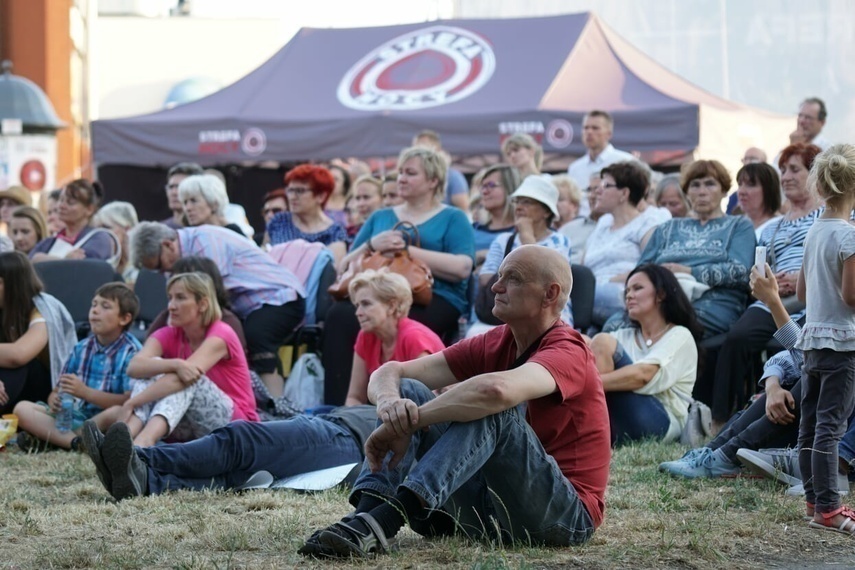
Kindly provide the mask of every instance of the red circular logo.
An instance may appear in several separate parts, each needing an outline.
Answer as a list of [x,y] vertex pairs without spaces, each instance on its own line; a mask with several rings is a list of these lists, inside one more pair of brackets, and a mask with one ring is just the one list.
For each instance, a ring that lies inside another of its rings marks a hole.
[[372,51],[348,70],[339,85],[337,94],[340,102],[350,108],[367,111],[384,110],[412,110],[437,106],[460,100],[479,90],[491,77],[495,69],[495,56],[491,46],[484,38],[470,31],[451,26],[434,26],[415,31],[395,38]]
[[30,191],[39,191],[45,188],[47,181],[47,175],[45,166],[40,160],[28,160],[21,167],[19,177],[21,184]]

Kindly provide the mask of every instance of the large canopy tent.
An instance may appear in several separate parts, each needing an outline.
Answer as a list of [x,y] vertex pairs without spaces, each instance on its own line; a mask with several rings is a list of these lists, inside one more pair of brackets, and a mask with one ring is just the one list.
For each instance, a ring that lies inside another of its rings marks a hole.
[[[147,115],[97,121],[92,124],[93,154],[102,179],[111,187],[122,187],[123,198],[139,202],[147,176],[129,175],[129,167],[158,170],[180,161],[195,161],[207,166],[227,166],[231,195],[254,211],[260,194],[282,183],[278,173],[265,181],[265,189],[238,175],[253,165],[351,157],[393,157],[423,128],[440,132],[444,148],[458,160],[497,153],[502,137],[515,132],[528,132],[542,142],[545,152],[563,165],[584,152],[580,125],[586,110],[607,109],[615,117],[614,145],[622,149],[636,151],[655,165],[677,164],[697,155],[735,165],[744,148],[754,145],[773,151],[784,145],[795,121],[713,96],[661,67],[610,30],[594,14],[586,13],[553,17],[491,20],[457,20],[384,27],[345,29],[302,29],[289,43],[257,69],[235,83],[203,99]],[[146,192],[159,192],[163,174]]]

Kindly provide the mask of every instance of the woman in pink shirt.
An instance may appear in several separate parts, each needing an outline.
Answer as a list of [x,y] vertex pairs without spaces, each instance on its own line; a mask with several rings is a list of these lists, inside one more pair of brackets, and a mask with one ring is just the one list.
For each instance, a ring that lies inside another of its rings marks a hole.
[[239,340],[233,329],[224,323],[211,278],[206,274],[195,272],[174,275],[167,284],[169,325],[154,332],[128,366],[128,374],[135,378],[149,378],[135,381],[131,398],[123,405],[119,419],[128,423],[135,445],[143,447],[154,445],[162,438],[171,435],[171,439],[182,441],[195,439],[235,420],[258,421],[247,361]]
[[411,287],[403,276],[383,270],[367,270],[355,276],[349,285],[349,297],[356,307],[356,314],[360,327],[355,346],[351,377],[345,406],[367,404],[367,387],[370,375],[386,361],[406,361],[444,350],[444,345],[439,337],[428,327],[407,317],[412,301]]

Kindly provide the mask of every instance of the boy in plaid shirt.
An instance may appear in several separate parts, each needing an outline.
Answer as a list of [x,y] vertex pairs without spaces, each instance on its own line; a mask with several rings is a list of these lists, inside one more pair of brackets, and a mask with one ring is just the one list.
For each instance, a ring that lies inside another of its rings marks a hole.
[[[78,450],[80,439],[76,434],[86,419],[93,418],[98,422],[100,412],[115,405],[120,405],[130,397],[131,381],[127,374],[127,367],[132,358],[141,348],[140,342],[127,332],[139,311],[139,301],[131,288],[122,282],[104,284],[96,292],[89,313],[89,321],[92,334],[77,344],[65,364],[58,384],[49,395],[47,403],[22,401],[13,409],[19,420],[18,446],[23,450],[37,447],[40,440],[65,449]],[[57,431],[55,416],[59,410],[61,390],[75,396],[72,430],[64,433]]]

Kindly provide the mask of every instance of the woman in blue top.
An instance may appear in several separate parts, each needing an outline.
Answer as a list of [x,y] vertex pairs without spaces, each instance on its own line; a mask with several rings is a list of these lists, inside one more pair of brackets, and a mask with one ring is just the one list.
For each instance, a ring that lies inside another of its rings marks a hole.
[[717,161],[700,160],[693,163],[683,172],[680,186],[686,191],[693,208],[694,217],[673,219],[657,227],[639,259],[639,264],[654,263],[664,266],[677,276],[685,290],[693,290],[692,303],[707,338],[723,332],[744,312],[747,300],[749,272],[754,260],[755,237],[752,222],[741,216],[725,216],[720,204],[731,183],[731,178],[724,166]]
[[270,244],[275,245],[296,239],[321,243],[329,249],[337,261],[341,260],[346,251],[347,234],[343,226],[336,222],[323,211],[335,185],[335,181],[329,170],[320,166],[306,164],[295,167],[285,175],[285,192],[289,210],[275,215],[266,226]]
[[[409,239],[392,227],[399,221],[410,222],[418,229],[421,247],[409,246],[410,255],[428,264],[434,277],[433,298],[428,306],[414,305],[409,314],[410,318],[425,324],[447,342],[457,330],[459,318],[468,308],[468,282],[473,268],[474,248],[473,229],[465,214],[457,208],[445,206],[442,202],[447,168],[445,160],[433,150],[415,146],[401,152],[398,163],[398,187],[403,204],[375,211],[365,223],[354,240],[351,251],[344,259],[340,270],[370,251],[389,252],[404,249]],[[325,326],[323,358],[325,373],[325,404],[340,405],[344,402],[350,375],[354,343],[359,330],[354,307],[348,300],[334,304],[328,313]]]

